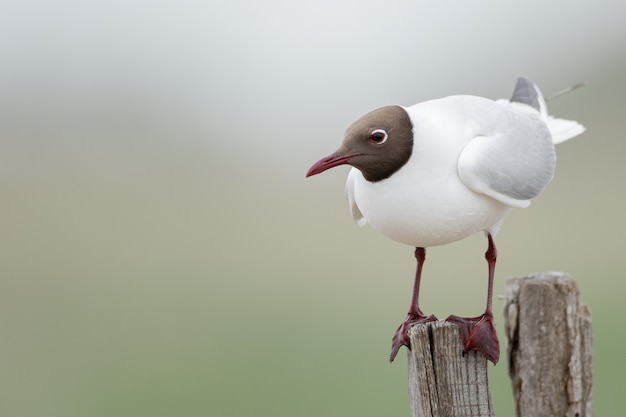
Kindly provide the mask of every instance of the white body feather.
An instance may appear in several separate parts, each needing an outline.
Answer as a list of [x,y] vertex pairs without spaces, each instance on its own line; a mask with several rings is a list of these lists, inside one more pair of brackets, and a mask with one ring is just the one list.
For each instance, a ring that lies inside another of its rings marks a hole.
[[552,179],[556,160],[554,147],[555,139],[560,142],[582,133],[585,129],[576,122],[552,118],[545,113],[545,103],[541,97],[542,109],[538,111],[526,104],[501,100],[497,101],[471,96],[453,96],[420,103],[405,109],[412,120],[414,141],[412,155],[405,165],[387,179],[376,182],[368,182],[357,168],[350,170],[346,185],[346,192],[352,216],[359,225],[370,224],[375,230],[396,241],[416,247],[427,247],[445,244],[459,240],[481,231],[496,233],[507,213],[513,208],[527,207]]

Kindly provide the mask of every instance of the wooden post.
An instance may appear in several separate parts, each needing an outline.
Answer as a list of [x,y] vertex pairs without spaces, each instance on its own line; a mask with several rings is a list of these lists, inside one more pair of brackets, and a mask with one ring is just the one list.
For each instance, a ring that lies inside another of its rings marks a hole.
[[508,278],[506,286],[505,324],[508,341],[509,371],[513,386],[517,417],[592,417],[592,348],[591,317],[587,307],[579,305],[579,293],[575,281],[568,275],[557,271],[518,278]]
[[[509,371],[513,385],[517,417],[592,417],[591,402],[592,366],[591,319],[587,307],[579,305],[578,290],[573,279],[565,273],[551,272],[520,278],[508,278],[506,288],[505,325],[508,342]],[[412,417],[494,417],[487,377],[487,361],[482,354],[475,351],[464,353],[457,325],[439,321],[416,325],[410,330],[411,348],[408,354],[409,392]]]
[[487,361],[482,354],[474,351],[463,354],[463,347],[457,325],[440,321],[416,325],[410,330],[411,349],[408,353],[409,389],[411,412],[412,417],[494,417],[493,409],[487,379]]

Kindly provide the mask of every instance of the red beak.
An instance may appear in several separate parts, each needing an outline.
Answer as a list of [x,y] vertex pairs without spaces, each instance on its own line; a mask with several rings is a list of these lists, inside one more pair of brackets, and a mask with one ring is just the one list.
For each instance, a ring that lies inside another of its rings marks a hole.
[[334,153],[320,160],[313,164],[306,174],[306,178],[323,172],[331,168],[341,165],[349,163],[349,160],[358,155],[350,155],[344,156]]

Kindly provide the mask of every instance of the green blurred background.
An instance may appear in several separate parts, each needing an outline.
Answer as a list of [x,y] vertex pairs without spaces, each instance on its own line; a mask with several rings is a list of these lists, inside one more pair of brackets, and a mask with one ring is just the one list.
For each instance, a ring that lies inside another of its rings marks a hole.
[[[346,168],[305,180],[308,166],[337,147],[346,126],[361,114],[386,104],[408,104],[456,93],[509,98],[516,75],[527,75],[549,95],[576,82],[587,80],[589,86],[549,103],[553,115],[578,120],[589,128],[583,136],[558,146],[559,164],[554,182],[528,209],[512,212],[499,235],[496,292],[502,294],[506,277],[553,269],[573,273],[593,314],[595,366],[594,407],[597,415],[612,415],[621,405],[623,375],[625,267],[623,261],[625,147],[623,128],[626,91],[626,5],[610,0],[588,2],[398,1],[322,1],[136,2],[4,1],[0,7],[0,191],[0,417],[159,416],[409,416],[405,353],[391,365],[387,362],[391,336],[408,308],[414,268],[412,251],[352,222],[342,195]],[[444,318],[450,313],[474,315],[482,311],[486,289],[485,240],[478,235],[462,242],[429,250],[424,273],[423,309]],[[505,359],[489,371],[497,416],[515,415]]]

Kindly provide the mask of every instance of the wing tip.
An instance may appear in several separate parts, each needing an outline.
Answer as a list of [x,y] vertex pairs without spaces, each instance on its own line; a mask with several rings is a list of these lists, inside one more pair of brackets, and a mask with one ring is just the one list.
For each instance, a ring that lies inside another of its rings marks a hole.
[[542,113],[545,111],[545,101],[537,85],[527,78],[520,75],[516,80],[516,82],[513,93],[510,101],[525,104]]

